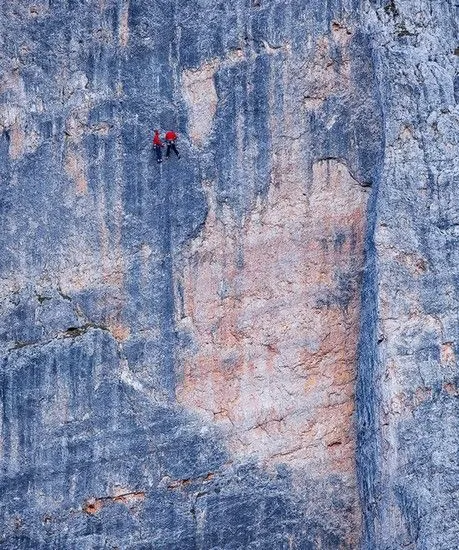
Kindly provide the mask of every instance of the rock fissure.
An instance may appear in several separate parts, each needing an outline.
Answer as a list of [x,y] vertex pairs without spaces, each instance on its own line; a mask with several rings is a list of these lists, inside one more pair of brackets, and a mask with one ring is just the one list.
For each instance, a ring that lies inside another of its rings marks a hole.
[[115,495],[93,498],[85,502],[82,508],[83,512],[89,515],[96,515],[103,507],[112,503],[121,503],[130,506],[145,499],[146,494],[142,491],[137,491],[135,492],[128,492]]
[[57,341],[72,338],[77,338],[86,334],[91,330],[100,330],[108,333],[116,340],[118,340],[112,333],[109,328],[103,325],[99,325],[92,323],[87,323],[83,325],[74,327],[70,327],[63,332],[56,335],[50,339],[33,341],[19,341],[14,343],[8,350],[10,352],[24,348],[32,347],[39,347],[46,346]]

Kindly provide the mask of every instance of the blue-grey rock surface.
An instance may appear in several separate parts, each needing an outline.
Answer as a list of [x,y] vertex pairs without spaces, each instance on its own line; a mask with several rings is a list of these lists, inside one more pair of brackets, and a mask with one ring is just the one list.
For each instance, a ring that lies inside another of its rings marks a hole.
[[[3,0],[0,13],[0,549],[289,550],[297,549],[454,550],[459,539],[458,232],[459,133],[458,6],[451,0]],[[158,167],[151,141],[155,130],[176,130],[181,158],[171,157]]]
[[459,542],[459,471],[458,284],[459,148],[458,67],[459,15],[457,2],[396,1],[371,3],[367,19],[371,29],[384,116],[385,158],[381,180],[372,203],[369,263],[364,288],[364,313],[362,320],[357,412],[360,444],[358,466],[361,482],[366,548],[454,549]]

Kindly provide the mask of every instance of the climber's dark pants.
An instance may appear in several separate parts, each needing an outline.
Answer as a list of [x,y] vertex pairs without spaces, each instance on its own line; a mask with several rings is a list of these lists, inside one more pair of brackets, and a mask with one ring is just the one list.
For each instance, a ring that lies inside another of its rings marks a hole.
[[178,158],[180,156],[174,141],[167,141],[167,148],[166,155],[167,159],[170,155],[171,148],[174,151]]
[[159,145],[154,145],[154,148],[156,153],[157,163],[161,163],[162,161],[162,147]]

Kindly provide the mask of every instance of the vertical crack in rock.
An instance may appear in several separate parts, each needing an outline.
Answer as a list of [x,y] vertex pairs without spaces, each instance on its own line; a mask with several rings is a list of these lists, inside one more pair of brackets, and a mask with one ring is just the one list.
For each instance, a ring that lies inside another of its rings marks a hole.
[[457,185],[459,174],[457,131],[458,119],[455,86],[458,66],[453,53],[457,43],[457,6],[443,0],[433,3],[395,0],[383,3],[374,2],[366,15],[372,33],[385,125],[385,158],[376,201],[371,206],[371,218],[374,231],[369,240],[369,261],[364,288],[365,309],[360,352],[360,378],[358,386],[359,460],[365,530],[363,545],[366,550],[389,548],[454,548],[459,538],[458,505],[459,486],[457,481],[459,472],[457,426],[459,411],[457,397],[458,302],[457,297],[458,264],[457,259]]

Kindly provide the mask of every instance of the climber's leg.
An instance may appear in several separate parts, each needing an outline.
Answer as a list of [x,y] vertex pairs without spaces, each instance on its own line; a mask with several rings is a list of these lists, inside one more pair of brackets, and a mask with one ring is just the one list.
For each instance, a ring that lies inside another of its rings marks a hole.
[[172,142],[171,146],[173,150],[177,156],[179,158],[180,158],[180,154],[179,153],[174,142]]
[[162,150],[161,146],[157,145],[156,144],[155,149],[157,161],[157,163],[161,163],[162,161]]

